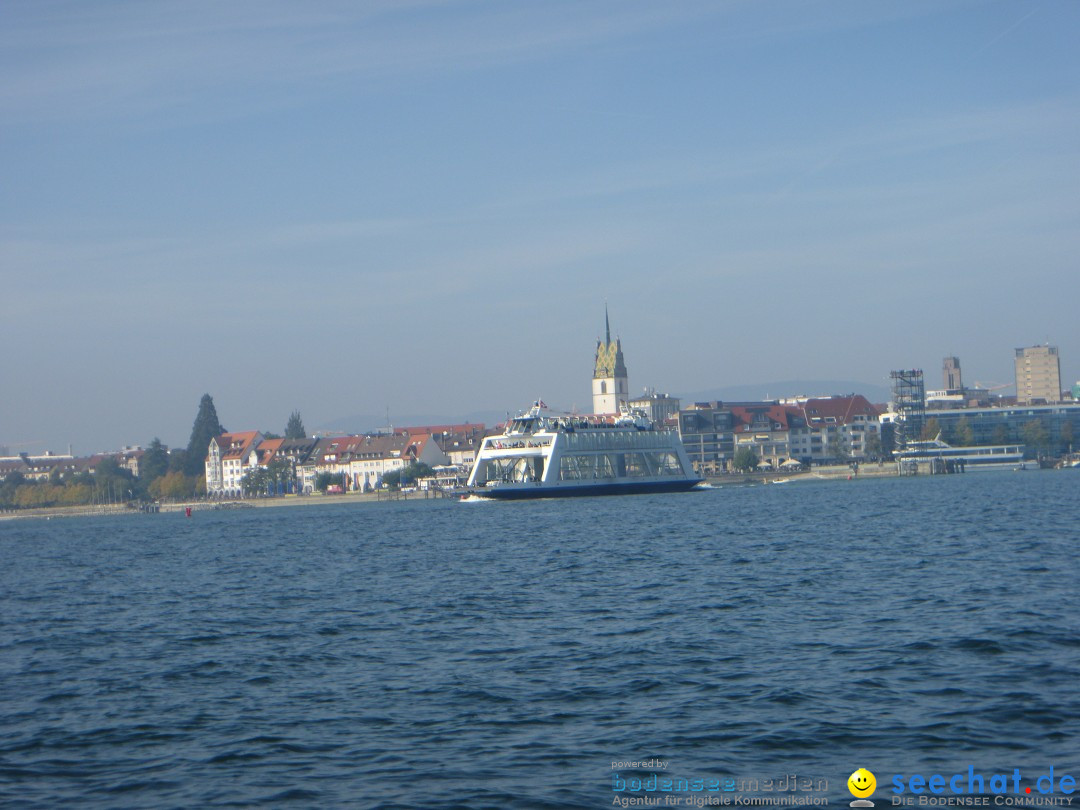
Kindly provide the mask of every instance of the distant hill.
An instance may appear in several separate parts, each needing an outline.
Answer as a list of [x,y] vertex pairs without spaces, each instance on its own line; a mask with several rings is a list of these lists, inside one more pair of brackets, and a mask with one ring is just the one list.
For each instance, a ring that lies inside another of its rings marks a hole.
[[873,403],[886,403],[891,397],[891,391],[887,386],[851,381],[789,380],[748,385],[735,385],[682,394],[678,395],[684,406],[690,403],[717,400],[733,402],[770,400],[801,395],[810,397],[836,395],[861,394]]

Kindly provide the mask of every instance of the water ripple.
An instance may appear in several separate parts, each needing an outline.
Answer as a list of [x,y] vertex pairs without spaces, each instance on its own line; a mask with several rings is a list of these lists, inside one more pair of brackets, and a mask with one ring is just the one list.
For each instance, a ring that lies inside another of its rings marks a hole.
[[410,808],[565,808],[611,806],[610,762],[656,756],[691,775],[817,773],[840,787],[855,765],[869,761],[899,772],[966,767],[1073,767],[1080,747],[1080,642],[1076,555],[1071,533],[1079,518],[1074,475],[1035,474],[719,489],[689,495],[505,504],[479,509],[443,502],[208,513],[3,524],[0,602],[0,804],[36,806],[258,806]]

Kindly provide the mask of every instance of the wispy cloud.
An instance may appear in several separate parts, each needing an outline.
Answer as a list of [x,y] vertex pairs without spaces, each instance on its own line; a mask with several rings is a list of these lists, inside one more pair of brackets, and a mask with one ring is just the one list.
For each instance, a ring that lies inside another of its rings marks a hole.
[[382,83],[538,60],[569,51],[623,42],[670,27],[710,24],[720,43],[751,43],[884,23],[939,11],[942,3],[921,2],[890,5],[841,0],[811,9],[794,2],[769,4],[762,19],[762,6],[741,1],[660,3],[642,0],[500,4],[468,4],[430,0],[302,5],[285,2],[216,2],[201,0],[180,4],[113,1],[101,3],[33,3],[8,11],[0,35],[0,63],[6,79],[0,86],[0,115],[7,123],[75,120],[140,119],[176,109],[192,115],[226,117],[262,107],[291,104],[340,84]]
[[463,70],[534,59],[565,49],[628,37],[710,12],[707,5],[646,3],[471,6],[439,2],[389,2],[302,7],[291,3],[234,3],[198,2],[173,5],[116,2],[89,6],[82,4],[31,5],[11,14],[0,34],[0,51],[6,79],[0,87],[0,114],[9,121],[138,116],[242,93],[245,106],[260,104],[259,87],[274,90],[261,96],[262,103],[282,104],[338,81],[365,82],[434,71]]

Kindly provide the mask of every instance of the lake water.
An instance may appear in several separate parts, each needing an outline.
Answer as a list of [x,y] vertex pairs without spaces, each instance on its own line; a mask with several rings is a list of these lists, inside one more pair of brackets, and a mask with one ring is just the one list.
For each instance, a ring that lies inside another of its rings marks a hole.
[[[1026,786],[1051,768],[1080,778],[1080,598],[1077,555],[1080,473],[1061,471],[736,487],[687,494],[506,503],[427,501],[95,518],[0,522],[0,806],[155,807],[217,806],[542,808],[609,807],[618,798],[660,795],[615,790],[620,780],[647,779],[656,768],[622,763],[664,759],[667,778],[767,780],[791,774],[828,782],[816,795],[846,807],[848,774],[862,766],[878,775],[877,806],[888,805],[892,775],[1021,772]],[[687,807],[692,793],[672,795]]]

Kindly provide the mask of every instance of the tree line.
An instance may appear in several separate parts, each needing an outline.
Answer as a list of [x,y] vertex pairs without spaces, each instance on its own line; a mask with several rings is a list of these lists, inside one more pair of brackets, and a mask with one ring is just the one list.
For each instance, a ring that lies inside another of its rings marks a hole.
[[[187,447],[170,451],[157,436],[153,439],[139,461],[138,477],[112,457],[103,458],[93,471],[65,472],[53,468],[47,480],[34,480],[17,471],[9,474],[0,483],[0,509],[107,504],[154,500],[184,500],[205,494],[205,463],[211,438],[227,432],[220,422],[211,396],[205,393],[201,398]],[[306,433],[299,411],[294,411],[289,417],[285,431],[286,438],[304,438]],[[276,481],[282,479],[283,471],[277,468],[273,473]]]

